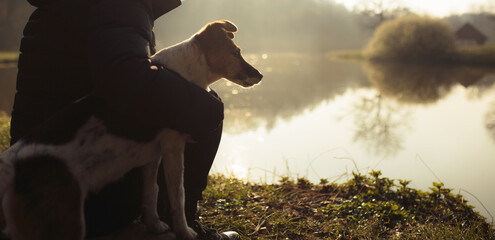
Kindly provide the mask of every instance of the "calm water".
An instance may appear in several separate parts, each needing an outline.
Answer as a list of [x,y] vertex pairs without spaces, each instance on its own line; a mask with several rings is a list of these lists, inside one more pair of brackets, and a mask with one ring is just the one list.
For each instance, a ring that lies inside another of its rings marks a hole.
[[[434,182],[443,182],[456,193],[461,191],[482,214],[489,217],[488,213],[474,197],[479,199],[493,215],[495,211],[495,193],[492,189],[495,177],[495,70],[466,68],[429,68],[407,65],[369,65],[333,62],[324,57],[298,54],[248,54],[246,59],[261,70],[265,77],[260,85],[250,89],[244,89],[222,80],[213,86],[223,99],[226,107],[224,136],[212,172],[229,174],[252,181],[275,182],[282,176],[305,177],[316,183],[322,178],[339,182],[348,179],[353,171],[365,173],[371,170],[381,170],[385,177],[413,180],[411,186],[427,190]],[[16,69],[10,68],[0,68],[0,109],[9,111],[12,101]]]

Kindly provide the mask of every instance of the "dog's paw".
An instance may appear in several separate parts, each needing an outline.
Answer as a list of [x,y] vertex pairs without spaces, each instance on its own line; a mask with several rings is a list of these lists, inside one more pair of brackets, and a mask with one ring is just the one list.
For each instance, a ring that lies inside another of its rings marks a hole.
[[158,220],[151,223],[146,223],[147,231],[153,233],[159,234],[164,233],[170,229],[170,228],[167,224],[163,222]]
[[192,228],[188,227],[183,230],[179,231],[176,232],[177,239],[192,240],[196,239],[198,235],[197,234]]
[[144,211],[142,218],[142,221],[146,226],[148,232],[155,233],[159,234],[168,231],[170,228],[167,224],[161,221],[156,211]]

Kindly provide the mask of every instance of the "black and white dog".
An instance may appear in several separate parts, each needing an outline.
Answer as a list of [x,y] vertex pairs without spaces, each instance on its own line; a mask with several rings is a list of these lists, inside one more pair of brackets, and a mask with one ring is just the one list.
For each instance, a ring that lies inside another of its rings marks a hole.
[[[46,123],[43,128],[32,134],[29,140],[22,139],[0,155],[0,197],[6,223],[6,232],[13,240],[44,240],[48,239],[65,240],[79,240],[84,238],[85,229],[83,211],[83,203],[88,193],[97,191],[107,184],[117,180],[135,167],[144,166],[143,222],[147,225],[148,230],[159,233],[167,231],[168,226],[159,220],[156,208],[157,204],[157,191],[156,178],[160,159],[163,159],[166,182],[171,208],[177,210],[172,212],[173,229],[178,239],[195,239],[196,233],[187,226],[184,210],[183,167],[183,154],[188,135],[171,129],[161,129],[154,133],[154,139],[146,142],[137,141],[131,137],[116,136],[110,132],[104,121],[105,117],[95,113],[95,99],[84,99],[71,105],[67,113]],[[150,58],[153,63],[165,66],[187,79],[206,89],[212,83],[221,78],[225,78],[246,88],[260,82],[262,75],[242,58],[239,48],[232,40],[237,27],[229,21],[217,21],[208,24],[188,40],[160,51]]]

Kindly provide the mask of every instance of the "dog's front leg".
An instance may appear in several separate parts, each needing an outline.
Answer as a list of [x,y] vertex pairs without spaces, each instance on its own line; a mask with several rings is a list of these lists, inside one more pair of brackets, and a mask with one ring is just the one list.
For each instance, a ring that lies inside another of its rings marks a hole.
[[[177,239],[195,239],[197,235],[195,231],[189,227],[187,225],[185,214],[185,197],[183,183],[184,159],[183,148],[173,151],[164,153],[163,164],[165,175],[170,206],[173,223],[173,227],[174,231],[177,236]],[[185,138],[184,143],[185,145]]]
[[165,223],[160,221],[157,211],[158,186],[156,182],[159,163],[160,163],[160,159],[149,163],[143,167],[143,197],[142,201],[143,207],[143,221],[147,227],[148,231],[155,233],[163,233],[167,231],[170,227]]

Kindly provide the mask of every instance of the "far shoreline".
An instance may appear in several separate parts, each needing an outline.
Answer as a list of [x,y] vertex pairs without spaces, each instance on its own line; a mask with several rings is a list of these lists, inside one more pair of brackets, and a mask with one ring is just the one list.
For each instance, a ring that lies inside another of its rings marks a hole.
[[406,59],[381,59],[377,58],[371,59],[366,56],[363,49],[338,50],[330,52],[326,54],[327,58],[335,61],[356,62],[388,63],[414,63],[419,64],[423,63],[440,65],[463,66],[495,67],[495,44],[489,44],[491,45],[475,46],[463,46],[456,48],[456,50],[450,54],[445,56],[440,56],[436,59],[424,59],[421,61],[409,61]]

